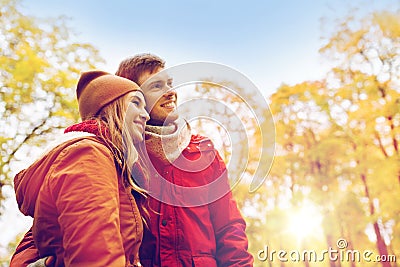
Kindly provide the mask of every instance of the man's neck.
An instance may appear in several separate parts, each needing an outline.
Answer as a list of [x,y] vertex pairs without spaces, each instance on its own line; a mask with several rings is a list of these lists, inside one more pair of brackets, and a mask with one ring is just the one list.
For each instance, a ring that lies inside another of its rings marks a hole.
[[166,125],[166,123],[165,125],[163,120],[162,122],[153,120],[150,119],[147,123],[147,125],[154,126],[162,126]]
[[160,121],[150,119],[147,123],[147,125],[152,126],[156,126],[160,127],[170,125],[174,123],[178,123],[179,118],[176,118],[178,119],[172,121],[168,120]]

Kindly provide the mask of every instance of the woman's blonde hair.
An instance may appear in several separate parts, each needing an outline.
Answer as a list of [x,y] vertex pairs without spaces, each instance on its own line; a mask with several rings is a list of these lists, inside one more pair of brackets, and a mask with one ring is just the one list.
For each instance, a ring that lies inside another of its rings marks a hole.
[[[146,195],[146,190],[140,187],[133,179],[134,174],[133,169],[139,166],[143,173],[143,177],[134,177],[138,179],[148,179],[148,174],[147,170],[148,164],[145,158],[144,141],[134,142],[129,132],[128,126],[125,126],[125,115],[128,105],[126,99],[127,94],[125,94],[105,106],[94,119],[98,122],[98,127],[101,129],[106,127],[107,135],[109,136],[100,136],[113,153],[117,166],[121,171],[124,184],[144,196]],[[101,130],[101,134],[104,135],[105,131]],[[139,181],[140,185],[142,182],[146,183],[146,181]]]

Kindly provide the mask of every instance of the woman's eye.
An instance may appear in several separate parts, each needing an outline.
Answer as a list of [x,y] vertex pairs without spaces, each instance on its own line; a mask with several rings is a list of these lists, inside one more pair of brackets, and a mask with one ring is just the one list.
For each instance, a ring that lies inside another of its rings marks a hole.
[[132,103],[137,106],[141,105],[140,104],[139,101],[135,100],[130,103]]

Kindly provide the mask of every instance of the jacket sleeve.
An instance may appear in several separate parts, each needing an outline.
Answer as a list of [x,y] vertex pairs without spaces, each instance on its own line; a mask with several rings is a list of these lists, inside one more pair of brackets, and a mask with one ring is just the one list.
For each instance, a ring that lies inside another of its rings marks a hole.
[[34,242],[31,229],[29,229],[29,231],[25,234],[23,238],[16,248],[16,249],[11,259],[10,263],[10,267],[25,267],[30,263],[34,262],[39,259],[39,254]]
[[222,185],[219,185],[226,188],[227,193],[221,198],[213,202],[209,206],[210,215],[215,234],[217,251],[216,252],[216,257],[219,267],[248,267],[253,266],[253,256],[248,251],[248,240],[245,232],[246,224],[239,210],[230,190],[226,167],[218,152],[216,152],[216,158],[214,161],[214,166],[218,175],[217,179],[221,179]]
[[111,152],[104,145],[88,140],[84,140],[70,146],[62,151],[57,159],[49,181],[49,193],[56,205],[60,229],[63,234],[64,262],[65,266],[83,266],[87,267],[98,266],[114,266],[118,267],[125,266],[125,254],[120,230],[118,176]]

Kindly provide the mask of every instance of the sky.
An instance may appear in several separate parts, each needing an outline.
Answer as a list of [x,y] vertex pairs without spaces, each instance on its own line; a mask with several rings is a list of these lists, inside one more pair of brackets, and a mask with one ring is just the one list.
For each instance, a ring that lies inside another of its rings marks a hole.
[[[396,9],[400,7],[400,0],[357,0],[349,2],[344,0],[266,0],[262,1],[194,0],[144,1],[122,0],[107,1],[85,0],[71,0],[67,1],[55,0],[39,0],[31,1],[23,0],[22,4],[24,13],[41,17],[55,17],[64,15],[70,18],[68,25],[76,31],[80,41],[90,43],[99,49],[101,56],[107,61],[104,70],[114,73],[122,59],[135,54],[146,52],[156,53],[167,61],[167,66],[196,61],[206,61],[215,62],[229,66],[243,73],[267,96],[274,92],[282,83],[293,84],[322,77],[329,68],[329,63],[320,56],[318,51],[324,42],[320,37],[326,36],[330,21],[348,14],[350,8],[355,6],[364,12],[382,8]],[[321,18],[325,18],[329,21],[321,25]]]
[[[356,6],[364,13],[383,8],[393,10],[400,8],[400,0],[356,0],[351,2],[343,0],[263,0],[231,1],[225,0],[194,0],[144,1],[122,0],[105,1],[91,0],[37,0],[33,1],[21,0],[22,13],[43,18],[65,16],[69,17],[68,26],[76,32],[78,41],[93,44],[105,60],[104,70],[114,73],[122,59],[135,54],[149,52],[159,55],[167,61],[167,66],[196,61],[208,61],[227,65],[241,72],[251,80],[267,98],[283,83],[292,85],[308,80],[315,80],[323,77],[330,67],[329,63],[320,56],[318,52],[332,28],[332,21],[349,14],[350,8]],[[19,214],[13,197],[7,203],[5,215],[0,221],[1,234],[0,245],[5,245],[19,233],[25,231],[32,221]],[[326,23],[321,23],[323,17]]]

